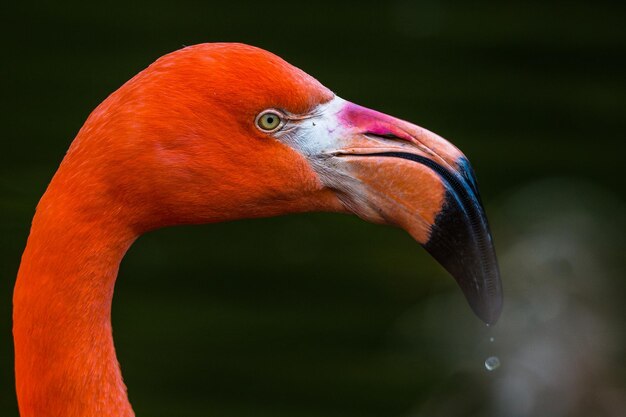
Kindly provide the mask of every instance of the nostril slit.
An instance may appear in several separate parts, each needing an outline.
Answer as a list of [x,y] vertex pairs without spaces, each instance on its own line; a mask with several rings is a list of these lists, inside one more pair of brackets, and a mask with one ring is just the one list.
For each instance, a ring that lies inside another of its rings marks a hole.
[[365,132],[365,135],[377,138],[395,140],[402,140],[404,139],[392,133],[378,133],[367,131],[369,132]]

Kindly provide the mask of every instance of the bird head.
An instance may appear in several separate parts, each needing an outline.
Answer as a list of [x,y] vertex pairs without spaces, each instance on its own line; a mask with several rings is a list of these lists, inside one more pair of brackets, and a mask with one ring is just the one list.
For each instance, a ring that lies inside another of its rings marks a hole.
[[182,49],[161,58],[110,96],[92,113],[73,144],[63,165],[76,164],[98,185],[94,192],[114,200],[118,211],[142,231],[173,224],[200,223],[310,211],[350,212],[372,222],[402,227],[443,265],[459,284],[475,313],[488,324],[497,321],[502,304],[500,279],[492,239],[471,166],[463,154],[449,142],[424,128],[343,100],[307,74],[267,51],[241,44],[203,44]]

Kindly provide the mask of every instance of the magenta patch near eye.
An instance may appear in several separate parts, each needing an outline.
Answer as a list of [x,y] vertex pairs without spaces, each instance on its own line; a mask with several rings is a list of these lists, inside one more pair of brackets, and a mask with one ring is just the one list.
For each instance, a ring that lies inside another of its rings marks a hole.
[[341,111],[338,116],[339,120],[346,126],[362,128],[363,133],[368,133],[383,137],[390,136],[412,142],[414,139],[401,128],[395,124],[398,120],[383,113],[373,110],[348,102]]

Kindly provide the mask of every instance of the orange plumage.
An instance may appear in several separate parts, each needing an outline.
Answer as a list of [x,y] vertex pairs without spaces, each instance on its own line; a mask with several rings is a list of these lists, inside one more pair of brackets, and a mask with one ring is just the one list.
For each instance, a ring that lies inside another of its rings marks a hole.
[[[430,158],[452,170],[461,169],[456,160],[461,152],[429,132],[407,133],[415,142],[381,144],[387,134],[392,141],[410,125],[384,115],[372,115],[353,123],[341,118],[341,109],[348,105],[310,76],[267,51],[240,44],[205,44],[189,47],[163,57],[122,86],[93,111],[78,134],[38,206],[17,279],[14,296],[14,331],[17,392],[21,416],[133,416],[113,344],[110,316],[114,285],[121,258],[139,235],[153,229],[178,224],[203,223],[317,210],[353,212],[367,219],[401,225],[411,232],[413,216],[419,225],[414,235],[422,244],[428,244],[430,228],[445,205],[445,182],[428,167],[394,158],[348,152],[342,141],[352,137],[351,144],[368,142],[381,152],[400,151]],[[266,108],[276,109],[286,119],[283,131],[269,134],[255,125],[255,117]],[[401,193],[392,198],[386,187],[397,187],[397,180],[371,188],[367,183],[388,181],[381,170],[396,176],[396,170],[384,171],[392,165],[407,173]],[[371,118],[379,118],[389,133],[367,130]],[[418,179],[415,185],[431,192],[412,192],[408,178]],[[443,158],[423,149],[441,149]],[[370,174],[368,161],[377,161],[376,169]]]

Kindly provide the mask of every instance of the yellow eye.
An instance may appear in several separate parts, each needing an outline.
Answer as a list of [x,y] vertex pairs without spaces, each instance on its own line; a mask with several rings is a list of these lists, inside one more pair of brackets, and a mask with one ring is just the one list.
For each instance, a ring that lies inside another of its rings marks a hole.
[[272,132],[277,130],[282,127],[283,121],[282,115],[276,111],[272,110],[268,110],[261,113],[257,116],[256,122],[258,127],[262,130],[268,132]]

